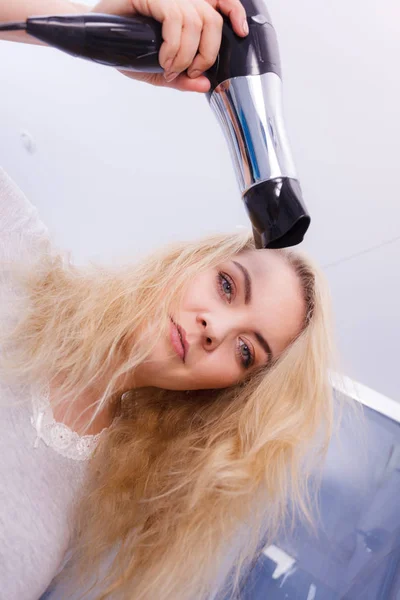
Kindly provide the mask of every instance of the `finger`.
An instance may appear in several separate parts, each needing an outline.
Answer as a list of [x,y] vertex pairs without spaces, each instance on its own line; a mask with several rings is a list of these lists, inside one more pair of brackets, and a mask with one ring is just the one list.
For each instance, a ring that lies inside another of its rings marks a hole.
[[246,12],[243,6],[239,0],[218,0],[218,4],[217,6],[221,12],[229,18],[232,24],[233,29],[238,35],[245,36],[248,34],[248,28],[247,17]]
[[204,24],[199,47],[199,52],[192,64],[188,72],[189,77],[196,77],[205,71],[207,71],[216,61],[221,46],[223,19],[219,13],[210,7],[203,16]]
[[183,13],[177,8],[170,11],[169,12],[162,25],[162,35],[163,41],[159,53],[159,64],[167,71],[169,71],[181,45],[182,30],[183,24]]
[[193,10],[185,14],[179,50],[174,60],[170,70],[174,73],[181,73],[190,66],[193,62],[198,50],[200,42],[203,25],[203,21],[197,11]]

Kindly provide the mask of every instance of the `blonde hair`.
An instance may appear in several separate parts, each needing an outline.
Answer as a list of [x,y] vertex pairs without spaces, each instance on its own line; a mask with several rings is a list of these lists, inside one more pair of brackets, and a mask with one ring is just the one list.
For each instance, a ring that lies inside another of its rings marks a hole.
[[[11,377],[36,382],[62,375],[61,396],[72,399],[79,396],[105,372],[113,371],[96,410],[112,400],[117,410],[113,423],[104,433],[90,461],[83,496],[77,509],[73,561],[82,577],[103,568],[102,588],[95,598],[128,598],[132,600],[206,600],[216,588],[232,597],[239,592],[240,578],[260,552],[260,542],[271,543],[291,515],[291,524],[299,517],[314,528],[312,509],[318,488],[318,466],[323,462],[332,432],[334,411],[329,371],[334,365],[329,293],[323,274],[311,260],[297,251],[267,250],[280,254],[290,263],[301,281],[306,307],[303,330],[269,369],[255,373],[249,380],[228,389],[179,392],[156,389],[118,390],[116,380],[146,359],[168,324],[171,308],[179,302],[186,284],[197,274],[254,247],[251,235],[241,233],[217,235],[168,247],[137,264],[106,268],[93,264],[77,268],[59,253],[44,255],[28,273],[22,269],[17,274],[28,293],[29,307],[9,336],[10,347],[2,359],[1,369]],[[116,554],[107,568],[101,563],[113,550]],[[245,532],[238,544],[238,532]],[[131,344],[140,337],[141,344]]]

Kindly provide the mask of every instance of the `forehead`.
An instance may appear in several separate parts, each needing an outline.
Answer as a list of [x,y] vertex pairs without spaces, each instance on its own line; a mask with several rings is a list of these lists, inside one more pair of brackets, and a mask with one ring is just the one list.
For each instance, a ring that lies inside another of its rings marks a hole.
[[263,336],[267,339],[274,355],[281,353],[301,330],[305,312],[305,304],[300,280],[293,268],[281,254],[273,250],[250,250],[237,255],[239,260],[248,270],[252,281],[253,294],[250,307],[252,320],[257,323],[258,328]]

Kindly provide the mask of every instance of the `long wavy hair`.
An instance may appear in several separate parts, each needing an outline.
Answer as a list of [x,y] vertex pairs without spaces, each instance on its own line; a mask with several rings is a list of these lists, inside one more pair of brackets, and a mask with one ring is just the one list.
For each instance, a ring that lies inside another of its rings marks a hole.
[[83,493],[76,510],[73,549],[74,581],[82,583],[88,574],[94,574],[100,586],[96,599],[125,598],[132,600],[206,600],[216,593],[237,597],[242,576],[260,553],[260,542],[271,543],[285,525],[299,518],[315,530],[313,510],[320,480],[319,475],[333,430],[334,406],[328,370],[335,368],[329,291],[323,273],[306,255],[292,250],[259,250],[280,254],[293,267],[301,283],[306,307],[302,331],[279,358],[238,385],[225,389],[179,392],[152,388],[129,390],[119,388],[116,381],[144,361],[167,328],[172,308],[178,306],[184,291],[197,274],[254,247],[251,235],[242,232],[172,245],[133,265],[105,267],[92,263],[84,267],[73,266],[66,253],[55,252],[42,255],[34,267],[16,269],[16,274],[27,293],[28,303],[8,338],[1,364],[2,372],[14,378],[35,383],[61,376],[60,395],[73,401],[106,373],[111,373],[94,415],[112,401],[115,415],[89,462]]

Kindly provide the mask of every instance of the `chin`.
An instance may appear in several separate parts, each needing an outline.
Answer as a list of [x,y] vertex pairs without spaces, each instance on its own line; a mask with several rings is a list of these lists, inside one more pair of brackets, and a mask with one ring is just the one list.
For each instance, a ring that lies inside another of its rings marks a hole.
[[183,381],[178,378],[176,379],[169,378],[164,380],[159,380],[154,384],[154,388],[155,387],[171,391],[192,391],[198,389],[200,387]]

